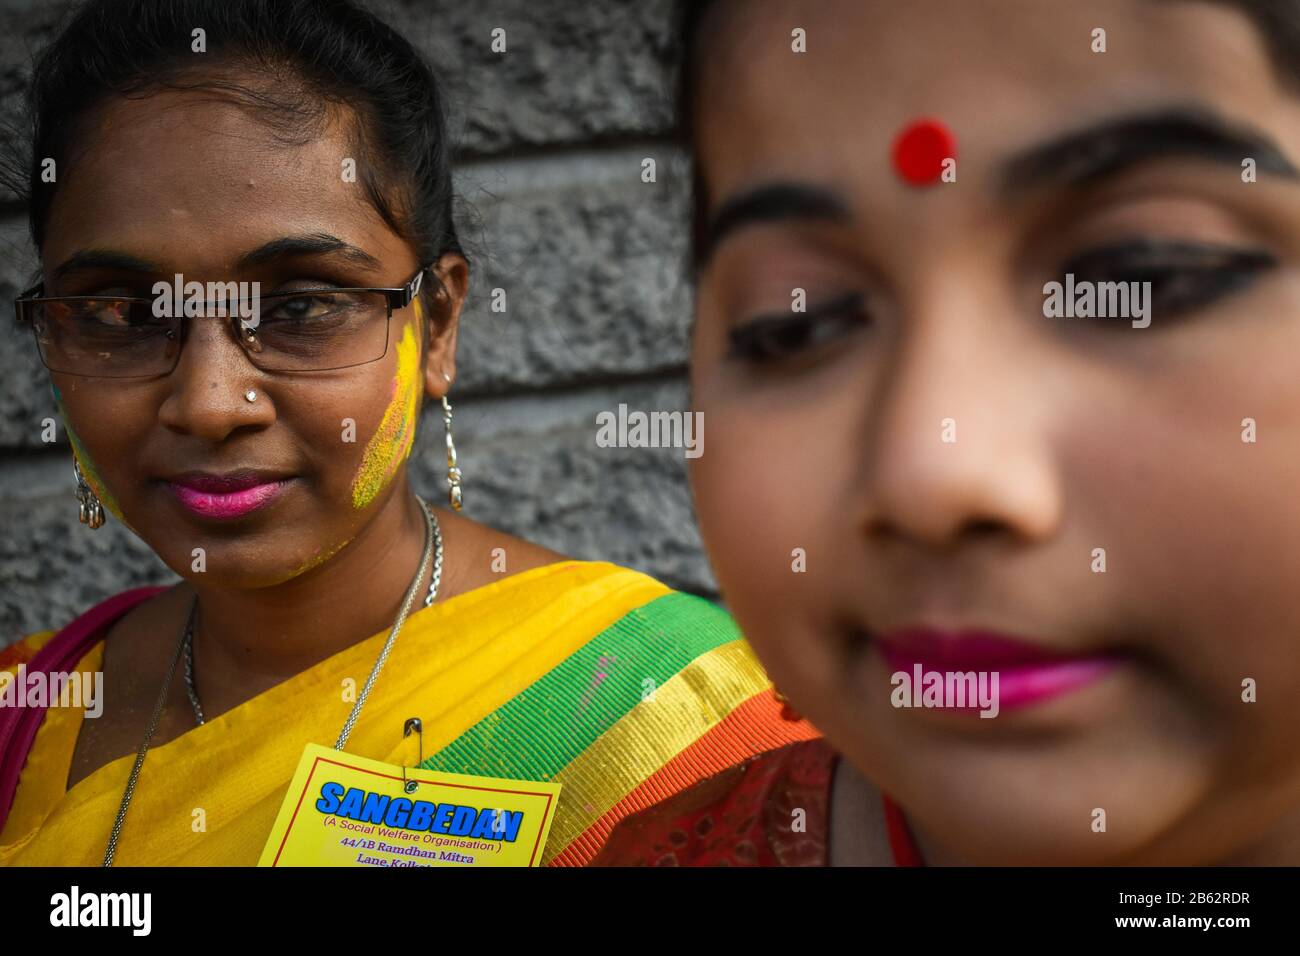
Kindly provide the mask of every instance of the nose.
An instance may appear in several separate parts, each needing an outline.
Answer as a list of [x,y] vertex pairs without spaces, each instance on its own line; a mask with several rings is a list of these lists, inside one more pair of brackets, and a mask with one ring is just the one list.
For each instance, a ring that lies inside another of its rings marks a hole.
[[858,511],[862,525],[871,535],[904,538],[934,548],[949,548],[972,536],[999,535],[1022,541],[1040,540],[1054,533],[1063,515],[1063,487],[1051,441],[1050,398],[1054,388],[1037,369],[1051,366],[1033,359],[1039,346],[1021,324],[1001,318],[1014,315],[1015,306],[984,280],[932,279],[914,300],[894,349],[892,366],[873,398]]
[[[186,318],[178,363],[168,378],[169,392],[159,411],[160,421],[169,429],[217,443],[237,429],[248,426],[263,426],[274,421],[274,408],[264,390],[265,374],[254,367],[235,337],[236,333],[230,319],[214,317]],[[246,396],[251,390],[257,393],[258,399],[250,402]]]

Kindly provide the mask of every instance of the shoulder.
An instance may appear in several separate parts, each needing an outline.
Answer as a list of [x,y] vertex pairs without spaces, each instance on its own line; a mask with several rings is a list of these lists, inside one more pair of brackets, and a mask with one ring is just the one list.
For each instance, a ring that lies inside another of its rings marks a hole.
[[439,507],[437,514],[441,534],[448,558],[442,591],[448,598],[484,587],[513,576],[570,560],[567,556],[538,544],[517,537]]
[[797,866],[824,865],[827,857],[828,809],[835,754],[821,738],[784,746],[752,757],[619,822],[592,866]]
[[[735,677],[743,676],[750,695],[766,687],[769,682],[729,612],[706,598],[676,590],[647,573],[607,562],[567,560],[529,573],[540,588],[549,588],[566,616],[584,620],[605,661],[629,672],[634,669],[659,686],[690,665],[719,677],[722,668]],[[692,681],[697,688],[712,681]]]
[[43,630],[25,636],[17,642],[0,649],[0,671],[14,673],[20,665],[27,665],[43,650],[57,639],[72,645],[86,642],[106,635],[129,619],[141,622],[157,613],[160,607],[174,599],[176,588],[164,586],[146,586],[128,589],[97,602],[61,628]]

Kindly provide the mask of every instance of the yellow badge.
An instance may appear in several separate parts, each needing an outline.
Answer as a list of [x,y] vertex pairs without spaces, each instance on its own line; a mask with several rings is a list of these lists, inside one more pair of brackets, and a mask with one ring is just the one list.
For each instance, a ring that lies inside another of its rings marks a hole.
[[560,784],[510,780],[451,774],[398,766],[345,753],[317,744],[307,744],[258,864],[262,866],[538,866],[561,790]]

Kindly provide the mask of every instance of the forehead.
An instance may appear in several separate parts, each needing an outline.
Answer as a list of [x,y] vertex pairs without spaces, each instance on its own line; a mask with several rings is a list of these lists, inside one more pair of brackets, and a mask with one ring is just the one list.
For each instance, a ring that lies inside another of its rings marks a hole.
[[[76,136],[47,218],[46,262],[57,262],[71,250],[103,246],[179,263],[182,259],[193,269],[227,270],[239,253],[290,233],[331,232],[363,248],[395,239],[359,188],[361,161],[350,144],[350,117],[329,113],[318,125],[295,127],[291,138],[269,125],[265,116],[238,101],[208,92],[166,90],[141,98],[115,98],[94,111]],[[341,172],[344,157],[357,159],[358,183],[346,182]]]
[[[710,206],[727,194],[765,180],[787,176],[841,185],[887,182],[893,176],[889,152],[896,134],[916,117],[938,117],[956,133],[962,179],[983,174],[996,161],[1045,137],[1113,114],[1155,104],[1201,103],[1217,106],[1228,116],[1259,115],[1281,94],[1261,36],[1247,17],[1226,5],[1187,0],[1017,0],[875,2],[871,0],[725,0],[705,22],[697,51],[700,67],[695,133]],[[805,30],[807,53],[792,52],[792,30]],[[1106,53],[1093,52],[1093,30],[1106,30]]]

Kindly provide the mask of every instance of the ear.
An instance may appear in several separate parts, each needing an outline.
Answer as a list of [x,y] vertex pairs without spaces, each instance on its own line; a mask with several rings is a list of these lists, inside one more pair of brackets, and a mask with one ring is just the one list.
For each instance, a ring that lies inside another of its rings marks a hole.
[[455,352],[459,322],[469,285],[469,267],[462,255],[447,252],[432,266],[430,279],[420,297],[429,310],[424,314],[425,334],[427,343],[424,366],[424,385],[426,394],[437,400],[447,394],[455,377]]

